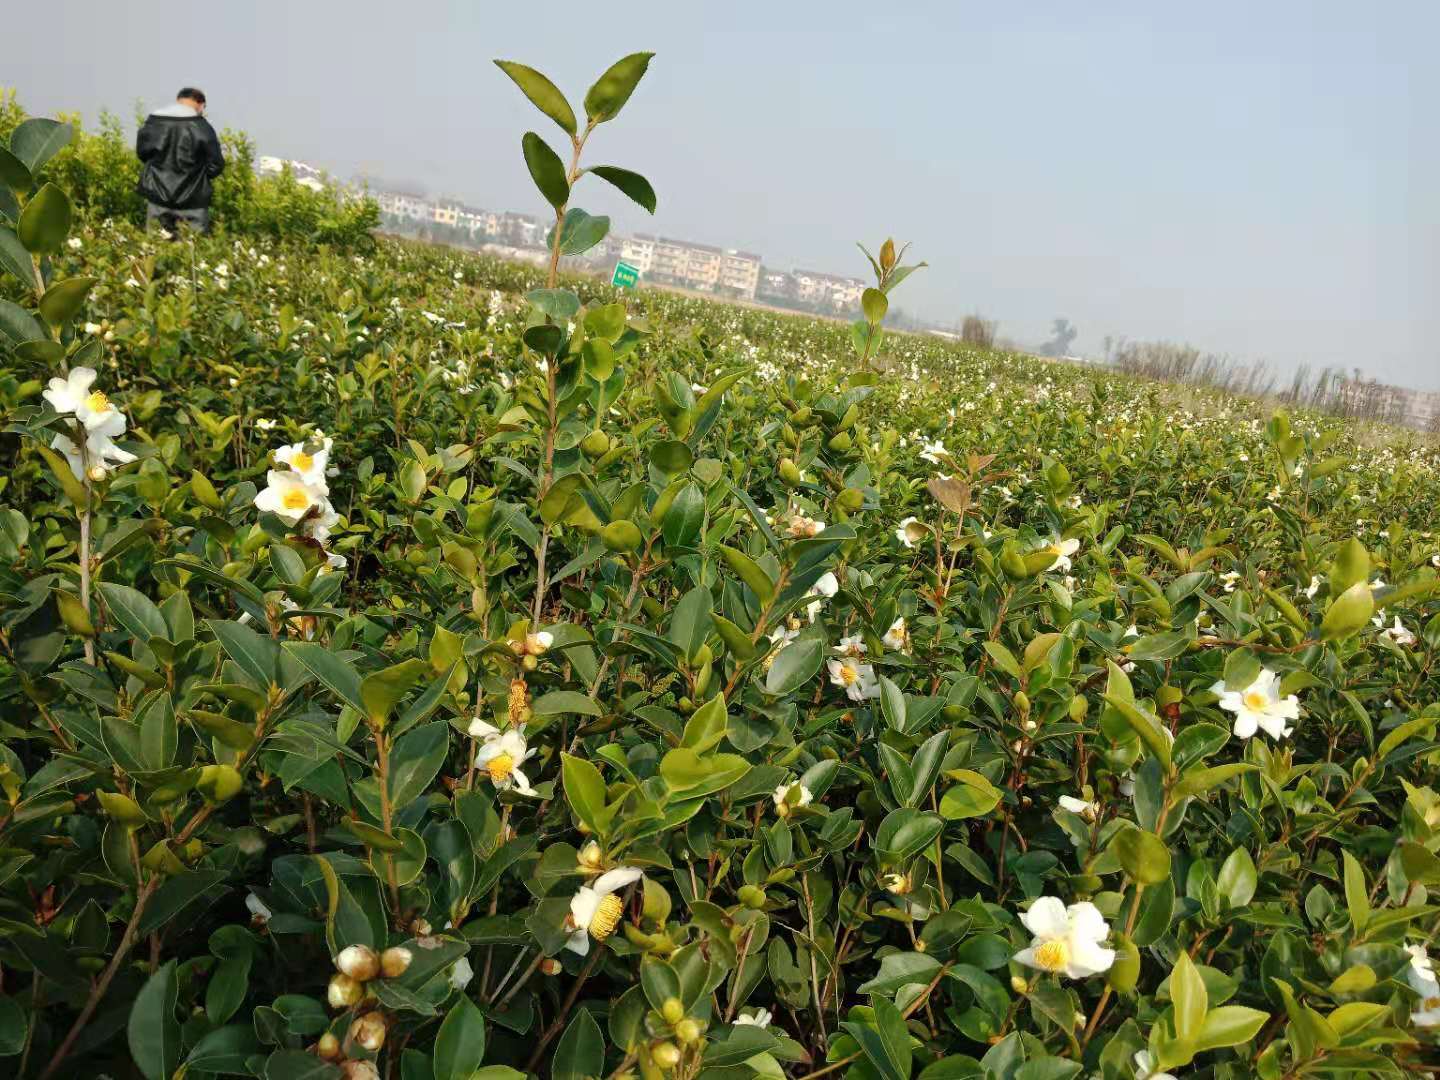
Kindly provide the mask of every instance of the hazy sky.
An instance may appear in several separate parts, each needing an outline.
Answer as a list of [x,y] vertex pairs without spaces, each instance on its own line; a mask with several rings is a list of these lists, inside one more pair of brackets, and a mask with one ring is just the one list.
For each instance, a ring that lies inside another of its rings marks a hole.
[[1069,317],[1081,331],[1075,348],[1098,353],[1105,335],[1184,341],[1241,359],[1361,368],[1394,382],[1440,390],[1440,64],[1440,5],[1433,0],[1217,0],[1199,5],[1112,0],[1032,0],[1028,3],[615,0],[588,3],[276,2],[194,4],[52,0],[8,10],[4,84],[15,84],[30,111],[111,109],[128,117],[137,101],[164,105],[183,82],[207,91],[212,121],[249,130],[263,152],[304,159],[345,176],[360,170],[495,208],[540,210],[518,152],[527,126],[555,142],[560,130],[532,108],[489,60],[515,58],[547,72],[578,105],[592,78],[623,53],[647,48],[658,54],[626,112],[591,138],[591,163],[617,163],[647,174],[660,194],[654,221],[596,179],[581,184],[578,201],[624,230],[643,230],[760,252],[768,264],[860,275],[867,266],[852,242],[894,236],[931,264],[892,297],[899,306],[948,322],[974,310],[1000,321],[1001,334],[1030,344],[1044,339],[1054,316]]

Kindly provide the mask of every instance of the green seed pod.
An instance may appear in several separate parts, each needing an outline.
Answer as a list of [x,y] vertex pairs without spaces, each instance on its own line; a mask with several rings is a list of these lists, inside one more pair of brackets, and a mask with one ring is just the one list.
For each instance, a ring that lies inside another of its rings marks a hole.
[[848,513],[858,512],[864,505],[864,494],[857,488],[846,488],[839,493],[836,502],[841,509]]
[[685,1018],[675,1025],[675,1037],[684,1045],[691,1045],[698,1041],[702,1034],[702,1029],[698,1021],[692,1018]]
[[605,432],[597,429],[591,432],[582,440],[580,445],[583,454],[592,460],[600,458],[610,450],[610,441]]
[[669,1041],[663,1041],[651,1047],[651,1056],[656,1064],[663,1070],[667,1072],[673,1069],[681,1061],[682,1053],[680,1049]]
[[146,817],[137,802],[133,799],[117,792],[97,791],[96,797],[107,814],[118,823],[128,826],[137,826],[146,822]]
[[999,560],[999,564],[1006,577],[1015,580],[1023,580],[1030,576],[1027,570],[1024,559],[1018,553],[1012,544],[1007,543],[1002,550]]
[[1133,991],[1138,981],[1141,962],[1138,949],[1132,940],[1124,934],[1118,934],[1115,943],[1115,959],[1106,976],[1108,985],[1118,993],[1127,993]]
[[738,890],[737,897],[743,905],[754,910],[758,910],[764,907],[767,897],[764,890],[754,885],[745,885]]
[[1068,709],[1069,716],[1072,721],[1078,723],[1083,722],[1087,715],[1089,710],[1088,699],[1082,696],[1075,696],[1070,702]]
[[638,550],[643,542],[643,536],[637,525],[632,521],[620,519],[609,523],[601,530],[601,538],[608,550],[620,553],[629,553]]
[[1183,698],[1183,692],[1177,687],[1169,685],[1163,685],[1156,690],[1156,704],[1161,707],[1178,704]]
[[1013,703],[1018,712],[1022,714],[1029,714],[1031,707],[1031,703],[1027,694],[1023,691],[1017,691],[1012,698]]
[[680,1022],[686,1015],[684,1004],[679,998],[671,997],[663,1002],[660,1011],[662,1017],[666,1023],[674,1025]]
[[195,788],[211,802],[218,804],[225,803],[239,793],[243,786],[243,777],[233,765],[204,765]]
[[803,426],[811,419],[812,415],[811,407],[803,406],[790,413],[788,418],[791,423]]
[[801,482],[801,474],[799,468],[793,460],[787,457],[781,460],[778,471],[781,480],[788,486],[795,486]]

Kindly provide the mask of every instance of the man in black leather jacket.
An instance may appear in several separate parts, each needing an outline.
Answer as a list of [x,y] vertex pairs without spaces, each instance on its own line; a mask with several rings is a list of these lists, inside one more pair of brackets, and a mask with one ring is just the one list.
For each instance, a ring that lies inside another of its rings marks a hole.
[[209,231],[212,182],[222,172],[225,162],[216,132],[205,118],[206,99],[203,91],[188,86],[179,91],[175,105],[153,111],[147,118],[137,134],[136,151],[143,167],[137,190],[148,201],[147,226],[155,222],[174,234],[182,223],[205,232]]

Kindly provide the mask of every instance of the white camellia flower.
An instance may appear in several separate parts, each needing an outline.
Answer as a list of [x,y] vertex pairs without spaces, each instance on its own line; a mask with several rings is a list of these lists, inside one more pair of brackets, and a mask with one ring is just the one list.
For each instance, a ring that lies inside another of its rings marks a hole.
[[906,625],[906,619],[902,616],[896,618],[882,638],[882,643],[889,649],[904,652],[908,652],[911,646],[911,637]]
[[1411,1022],[1420,1027],[1440,1027],[1440,982],[1437,978],[1432,961],[1424,944],[1405,945],[1406,952],[1411,956],[1406,971],[1408,985],[1420,998],[1420,1008],[1411,1014]]
[[1068,811],[1093,820],[1098,813],[1099,807],[1097,803],[1070,796],[1059,796],[1058,801],[1059,806]]
[[329,505],[322,494],[304,482],[298,473],[287,470],[270,470],[267,474],[267,487],[258,493],[253,500],[255,507],[260,511],[273,513],[290,526],[295,526],[313,510]]
[[591,937],[602,942],[612,935],[618,925],[624,909],[623,902],[615,893],[642,878],[643,870],[621,866],[611,870],[600,876],[592,886],[583,886],[573,896],[570,903],[570,913],[565,920],[565,928],[570,935],[564,947],[580,955],[588,955]]
[[853,701],[860,701],[880,697],[880,687],[872,665],[860,663],[854,658],[847,657],[840,660],[828,660],[827,666],[831,683],[845,690],[848,698]]
[[1057,897],[1041,896],[1019,917],[1034,939],[1031,945],[1017,953],[1014,958],[1017,962],[1042,971],[1077,979],[1105,972],[1113,965],[1116,952],[1099,944],[1110,934],[1110,929],[1100,911],[1088,900],[1067,906]]
[[898,541],[907,549],[912,549],[923,540],[930,530],[914,516],[908,516],[901,521],[895,532]]
[[245,904],[253,917],[263,923],[267,921],[274,915],[270,908],[253,893],[247,893]]
[[1320,575],[1312,575],[1308,587],[1302,591],[1307,598],[1313,598],[1319,591],[1322,581]]
[[474,972],[467,956],[461,956],[452,966],[449,977],[449,983],[452,988],[463,992],[473,978]]
[[787,528],[788,535],[792,538],[801,539],[809,539],[817,536],[825,530],[826,524],[823,520],[812,518],[802,513],[797,513],[790,521]]
[[754,1026],[766,1028],[772,1023],[773,1017],[771,1012],[763,1008],[759,1008],[750,1014],[742,1014],[736,1017],[733,1022],[735,1026]]
[[867,647],[864,643],[862,635],[856,634],[842,637],[837,645],[832,647],[832,651],[843,656],[857,657],[865,655],[867,651]]
[[1055,556],[1055,560],[1048,569],[1069,573],[1072,567],[1071,557],[1077,552],[1080,546],[1080,540],[1072,538],[1062,540],[1058,539],[1040,549],[1040,550]]
[[314,453],[306,451],[307,443],[303,442],[288,445],[274,451],[274,458],[299,474],[302,480],[315,490],[328,495],[328,484],[326,478],[326,471],[332,440],[327,438]]
[[479,718],[475,718],[470,724],[468,731],[471,737],[482,741],[475,754],[475,767],[485,769],[497,790],[515,790],[523,795],[538,796],[519,767],[536,752],[528,745],[522,733],[514,729],[502,731]]
[[782,817],[787,816],[794,809],[808,805],[812,802],[813,796],[810,790],[802,784],[797,782],[783,783],[776,788],[773,794],[773,798],[777,814]]
[[1380,636],[1387,638],[1398,646],[1413,646],[1416,641],[1415,635],[1403,624],[1398,614],[1394,618],[1393,625],[1387,627],[1382,615],[1376,615],[1372,620],[1372,624],[1380,629]]
[[933,464],[941,464],[941,455],[949,454],[941,439],[933,442],[925,442],[920,453],[922,459]]
[[835,596],[839,590],[838,580],[833,573],[828,571],[819,578],[811,588],[811,592],[818,595],[823,599],[816,599],[807,605],[807,614],[811,624],[816,621],[823,606],[824,600]]
[[1220,575],[1220,580],[1226,593],[1233,593],[1242,575],[1236,571],[1230,571]]
[[1154,1059],[1148,1050],[1141,1050],[1132,1055],[1135,1068],[1135,1080],[1179,1080],[1171,1072],[1155,1071]]
[[42,395],[55,411],[63,415],[74,414],[82,401],[90,392],[90,388],[98,375],[94,369],[86,367],[75,367],[64,378],[54,377],[50,379],[47,388]]
[[[102,479],[110,464],[126,464],[136,460],[136,456],[120,448],[107,436],[94,431],[86,436],[84,456],[74,441],[64,434],[55,434],[51,444],[52,448],[63,454],[77,478],[85,479],[87,457],[92,479]],[[93,475],[97,469],[101,475]]]
[[1242,690],[1234,691],[1226,690],[1224,680],[1217,681],[1210,689],[1219,696],[1219,707],[1236,715],[1232,731],[1238,738],[1247,739],[1262,729],[1275,740],[1287,737],[1294,731],[1285,721],[1299,719],[1300,709],[1297,695],[1289,695],[1282,698],[1279,693],[1279,675],[1273,671],[1263,668],[1253,682]]

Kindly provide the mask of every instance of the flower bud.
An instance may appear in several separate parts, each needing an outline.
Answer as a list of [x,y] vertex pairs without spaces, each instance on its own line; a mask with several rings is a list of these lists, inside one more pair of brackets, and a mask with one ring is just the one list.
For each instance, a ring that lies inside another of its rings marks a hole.
[[604,859],[603,849],[597,842],[592,840],[585,844],[577,854],[577,863],[582,870],[588,872],[598,871],[603,867]]
[[679,1064],[682,1056],[680,1049],[671,1042],[667,1041],[662,1041],[651,1047],[651,1056],[654,1061],[662,1070],[669,1071]]
[[1010,982],[1011,988],[1014,993],[1023,995],[1029,992],[1029,982],[1024,978],[1018,975],[1011,977]]
[[349,1039],[368,1051],[376,1052],[383,1046],[387,1029],[386,1017],[378,1012],[369,1012],[354,1020],[350,1026]]
[[331,978],[327,990],[327,1001],[332,1009],[345,1009],[358,1004],[364,993],[363,984],[351,977],[342,973],[338,973]]
[[403,974],[410,966],[413,956],[409,949],[399,946],[388,948],[380,955],[380,970],[385,978],[396,978]]
[[331,1061],[337,1060],[341,1055],[341,1043],[334,1034],[327,1031],[321,1035],[315,1047],[316,1054],[323,1059]]
[[619,553],[627,553],[637,551],[643,542],[643,535],[635,523],[624,518],[609,522],[601,531],[601,539],[608,550]]
[[746,907],[757,910],[763,907],[767,898],[763,889],[753,885],[745,885],[738,890],[737,897]]
[[1141,961],[1137,946],[1127,935],[1118,934],[1115,941],[1115,959],[1106,974],[1106,980],[1110,988],[1120,993],[1127,993],[1134,990],[1139,977]]
[[673,1025],[683,1020],[686,1014],[683,1002],[675,997],[670,997],[663,1002],[660,1011],[662,1016],[666,1023]]
[[381,1080],[377,1067],[370,1060],[352,1060],[344,1063],[342,1067],[344,1080]]
[[422,937],[429,936],[432,932],[432,927],[428,920],[422,917],[418,917],[410,924],[410,929],[413,934],[418,937]]
[[702,1028],[698,1021],[692,1018],[685,1018],[675,1025],[675,1036],[683,1045],[690,1045],[698,1041],[702,1033]]
[[352,945],[343,949],[335,959],[335,965],[338,971],[361,983],[367,982],[375,977],[379,971],[379,958],[372,948],[362,945]]
[[1071,699],[1068,710],[1069,716],[1072,721],[1078,723],[1083,722],[1088,712],[1088,699],[1082,696],[1077,696]]
[[546,958],[540,965],[539,969],[541,973],[547,976],[553,976],[557,975],[561,972],[562,968],[561,962],[553,958]]
[[603,456],[610,448],[610,440],[604,431],[596,429],[589,433],[581,442],[581,449],[585,456],[593,460]]
[[239,793],[243,786],[243,777],[234,766],[225,764],[203,766],[195,788],[207,799],[214,804],[223,804]]
[[780,461],[778,472],[782,482],[788,486],[794,486],[800,483],[801,479],[800,470],[794,461],[788,457]]

